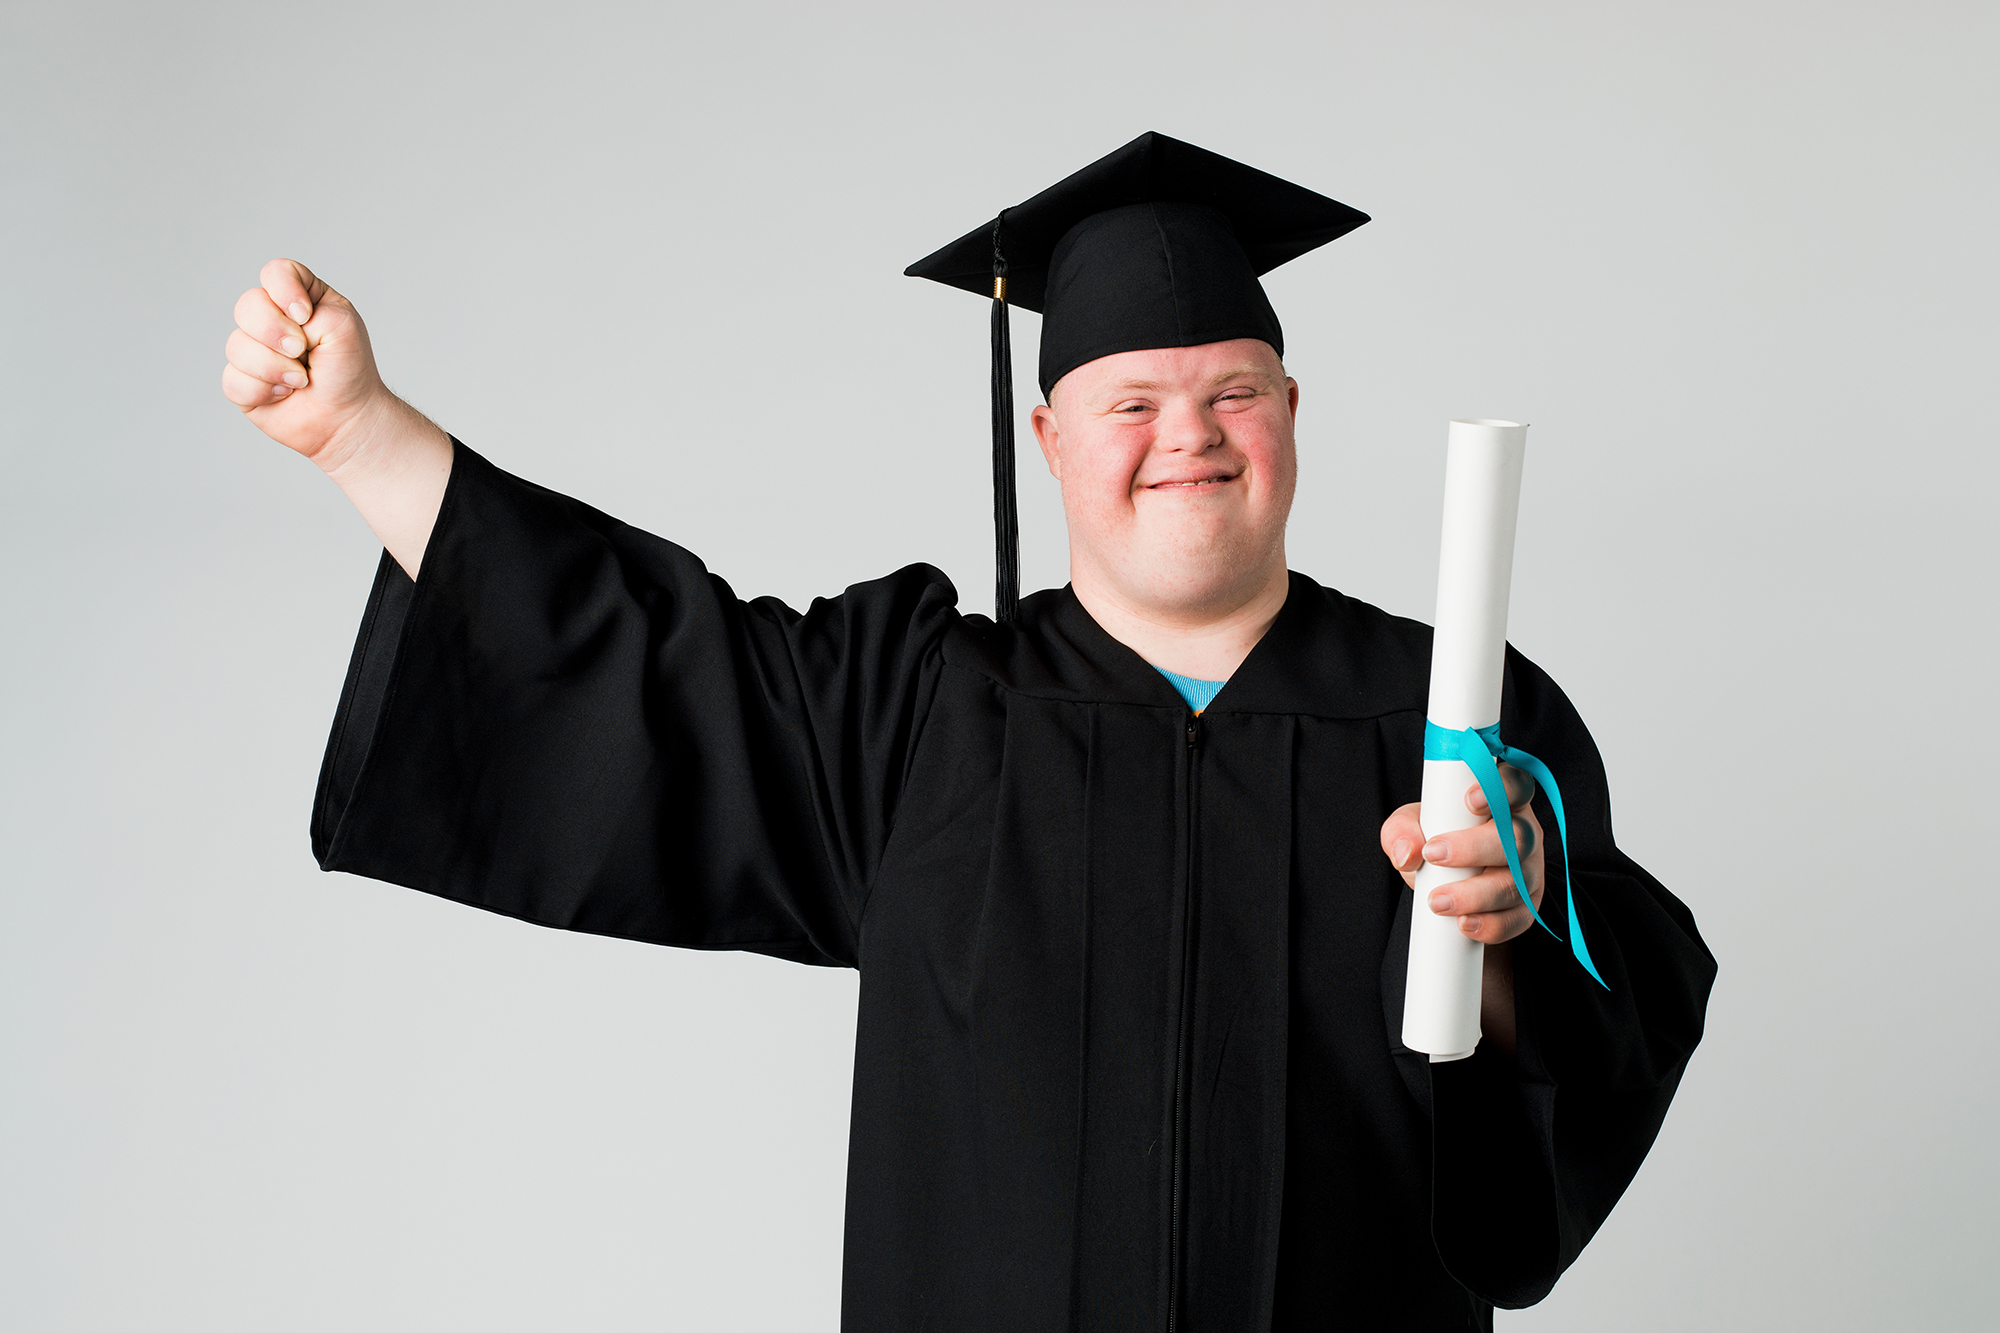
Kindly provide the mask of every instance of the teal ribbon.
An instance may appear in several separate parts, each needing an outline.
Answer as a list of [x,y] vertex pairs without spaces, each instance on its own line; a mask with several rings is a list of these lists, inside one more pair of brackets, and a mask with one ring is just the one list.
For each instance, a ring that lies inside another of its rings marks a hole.
[[1575,957],[1592,978],[1608,990],[1585,945],[1572,889],[1564,807],[1557,782],[1546,764],[1533,755],[1505,744],[1500,738],[1498,722],[1490,727],[1449,731],[1427,720],[1424,735],[1424,757],[1428,760],[1458,760],[1468,765],[1478,782],[1493,817],[1517,892],[1538,925],[1560,940],[1536,910],[1527,885],[1512,828],[1511,807],[1495,760],[1513,765],[1533,777],[1548,796],[1557,820],[1563,855],[1570,949]]

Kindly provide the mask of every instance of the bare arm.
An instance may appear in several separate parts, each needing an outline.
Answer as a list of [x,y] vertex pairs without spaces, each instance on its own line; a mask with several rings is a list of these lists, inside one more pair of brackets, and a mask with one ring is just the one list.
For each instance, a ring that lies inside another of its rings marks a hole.
[[246,291],[235,305],[237,328],[227,341],[223,394],[266,434],[317,464],[339,485],[392,556],[415,579],[443,498],[452,463],[452,445],[443,431],[385,387],[377,369],[365,325],[350,303],[299,263],[280,258],[263,266],[259,286]]

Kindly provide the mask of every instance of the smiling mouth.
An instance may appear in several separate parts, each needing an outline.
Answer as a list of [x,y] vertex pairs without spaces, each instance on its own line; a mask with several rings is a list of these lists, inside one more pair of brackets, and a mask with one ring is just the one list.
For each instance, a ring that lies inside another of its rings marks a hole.
[[1149,485],[1146,489],[1156,490],[1171,489],[1191,489],[1215,486],[1235,480],[1231,475],[1194,480],[1162,482]]

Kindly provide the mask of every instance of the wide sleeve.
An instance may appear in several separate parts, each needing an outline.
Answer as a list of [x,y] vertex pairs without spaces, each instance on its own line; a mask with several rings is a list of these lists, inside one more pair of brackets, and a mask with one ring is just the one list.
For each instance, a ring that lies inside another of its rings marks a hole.
[[[1560,786],[1568,818],[1571,880],[1585,939],[1606,986],[1591,979],[1562,942],[1536,926],[1512,945],[1519,1043],[1513,1060],[1483,1045],[1469,1060],[1432,1066],[1435,1125],[1434,1233],[1442,1256],[1456,1278],[1495,1305],[1514,1309],[1540,1300],[1595,1233],[1634,1176],[1657,1134],[1701,1033],[1716,966],[1687,907],[1614,843],[1607,780],[1598,750],[1569,700],[1545,673],[1509,649],[1502,737],[1546,761]],[[1543,919],[1566,934],[1562,860],[1553,810],[1543,792],[1535,803],[1548,848]]]
[[456,441],[452,476],[417,582],[384,554],[367,606],[326,753],[312,819],[312,847],[321,867],[377,878],[545,925],[671,945],[744,949],[810,963],[853,965],[868,887],[897,809],[912,748],[936,683],[942,635],[955,618],[956,593],[939,570],[917,565],[796,612],[769,598],[745,603],[686,550],[506,473]]

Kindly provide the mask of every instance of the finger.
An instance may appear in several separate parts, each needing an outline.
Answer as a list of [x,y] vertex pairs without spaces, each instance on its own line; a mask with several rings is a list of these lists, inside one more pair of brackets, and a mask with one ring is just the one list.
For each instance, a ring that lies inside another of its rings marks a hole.
[[1459,919],[1461,933],[1484,944],[1500,944],[1524,934],[1533,925],[1533,919],[1525,909],[1519,907],[1507,912],[1467,916]]
[[[1506,858],[1495,824],[1489,819],[1473,827],[1439,835],[1425,843],[1422,849],[1423,858],[1431,864],[1462,867],[1505,866]],[[1517,853],[1524,863],[1534,855],[1539,845],[1540,825],[1531,810],[1517,815],[1512,821]]]
[[1419,815],[1421,807],[1416,802],[1397,808],[1383,824],[1380,836],[1382,850],[1399,872],[1412,873],[1422,864],[1421,851],[1424,841]]
[[276,308],[286,313],[300,326],[310,321],[313,312],[329,288],[304,265],[292,260],[280,258],[268,262],[260,272],[260,282]]
[[226,345],[226,358],[231,366],[252,378],[271,384],[285,384],[295,389],[306,387],[309,382],[308,371],[298,360],[280,355],[239,329],[232,333]]
[[[1537,785],[1532,777],[1511,765],[1501,764],[1498,770],[1511,807],[1518,811],[1530,805],[1537,791]],[[1475,815],[1489,816],[1488,804],[1482,788],[1475,782],[1466,792],[1466,804]]]
[[226,365],[222,375],[222,390],[226,398],[246,412],[280,401],[289,396],[294,391],[289,385],[268,383],[246,374],[232,365]]
[[[1510,872],[1504,868],[1498,868],[1461,880],[1440,886],[1427,894],[1426,905],[1436,915],[1461,916],[1526,910]],[[1539,882],[1530,880],[1530,898],[1539,909],[1542,894]]]
[[260,287],[247,290],[238,300],[234,314],[240,331],[272,351],[290,357],[298,357],[306,351],[308,341],[300,323],[290,318],[275,305],[267,291]]

